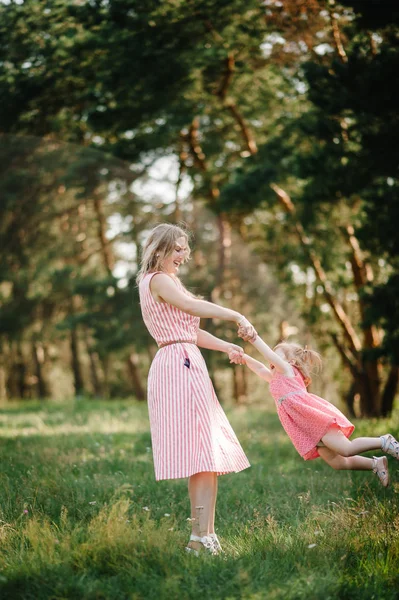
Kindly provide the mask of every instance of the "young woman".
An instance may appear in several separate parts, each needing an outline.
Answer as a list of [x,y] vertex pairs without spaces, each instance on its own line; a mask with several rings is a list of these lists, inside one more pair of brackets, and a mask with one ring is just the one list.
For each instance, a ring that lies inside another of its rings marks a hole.
[[177,225],[161,224],[152,230],[144,247],[140,271],[137,278],[143,319],[151,335],[157,342],[159,349],[152,363],[148,378],[148,404],[156,480],[188,477],[188,486],[191,505],[192,533],[186,550],[197,553],[203,547],[215,554],[222,550],[214,529],[215,508],[217,493],[217,476],[225,473],[238,472],[250,466],[248,461],[217,399],[203,358],[198,347],[230,353],[234,349],[237,357],[244,352],[240,347],[222,340],[199,328],[201,318],[218,318],[237,323],[249,335],[254,334],[254,329],[245,318],[237,312],[197,298],[187,291],[178,277],[179,266],[189,259],[190,251],[187,233]]

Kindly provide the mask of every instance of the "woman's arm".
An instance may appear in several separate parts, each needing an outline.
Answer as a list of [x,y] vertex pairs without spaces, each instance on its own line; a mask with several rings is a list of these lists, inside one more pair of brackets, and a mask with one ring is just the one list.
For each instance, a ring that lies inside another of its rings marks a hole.
[[219,351],[229,353],[233,351],[238,352],[242,357],[243,353],[243,349],[239,346],[235,344],[220,339],[206,331],[199,329],[197,336],[197,345],[202,348],[206,349]]
[[191,315],[206,318],[219,318],[224,320],[236,322],[237,323],[243,319],[242,315],[236,311],[222,307],[213,303],[191,297],[183,292],[176,286],[171,277],[163,273],[160,273],[153,276],[151,280],[150,287],[155,300],[166,302]]

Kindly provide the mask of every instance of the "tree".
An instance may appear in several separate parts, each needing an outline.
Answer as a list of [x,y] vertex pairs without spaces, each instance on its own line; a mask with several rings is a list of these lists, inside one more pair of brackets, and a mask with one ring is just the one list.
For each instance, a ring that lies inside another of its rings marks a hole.
[[[270,141],[260,150],[257,165],[244,174],[237,174],[234,182],[224,190],[224,203],[233,203],[242,211],[242,198],[247,190],[253,192],[253,207],[260,206],[266,196],[271,204],[274,200],[272,189],[288,218],[284,217],[284,230],[294,235],[293,242],[284,245],[285,257],[282,262],[286,269],[294,262],[305,268],[310,266],[314,274],[313,294],[321,293],[331,310],[339,330],[331,329],[332,339],[353,379],[347,405],[353,410],[353,398],[360,394],[360,410],[363,415],[386,415],[391,412],[398,381],[398,361],[397,330],[386,310],[395,306],[395,287],[397,283],[397,251],[391,224],[397,215],[397,188],[394,184],[397,160],[394,141],[397,137],[399,124],[392,87],[393,75],[399,64],[398,50],[393,38],[395,32],[392,21],[384,20],[384,27],[376,32],[365,31],[357,18],[347,21],[344,35],[339,27],[339,12],[333,14],[334,52],[329,60],[310,61],[303,66],[311,107],[299,119],[288,121],[282,135]],[[336,268],[340,261],[347,262],[350,270]],[[295,246],[299,241],[301,252]],[[295,195],[294,204],[290,195]]]

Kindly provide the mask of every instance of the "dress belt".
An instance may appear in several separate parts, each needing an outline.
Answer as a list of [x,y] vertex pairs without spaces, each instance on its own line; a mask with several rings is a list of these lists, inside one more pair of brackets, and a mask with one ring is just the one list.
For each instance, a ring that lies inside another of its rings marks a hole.
[[291,391],[281,397],[277,400],[278,405],[280,406],[284,400],[288,397],[292,395],[298,395],[299,392],[297,391]]
[[191,340],[174,340],[176,341],[165,342],[160,344],[158,348],[162,348],[166,346],[174,344],[185,343],[196,344],[196,342]]

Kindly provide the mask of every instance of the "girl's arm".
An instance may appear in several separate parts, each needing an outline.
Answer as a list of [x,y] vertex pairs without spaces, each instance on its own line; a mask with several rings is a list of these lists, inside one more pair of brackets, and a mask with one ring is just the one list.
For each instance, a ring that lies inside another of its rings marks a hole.
[[[202,348],[224,352],[229,353],[233,351],[242,357],[243,353],[243,349],[239,346],[235,344],[225,341],[213,335],[206,331],[199,329],[197,336],[197,345]],[[241,363],[242,365],[242,358]]]
[[251,341],[252,345],[275,367],[277,371],[287,376],[291,377],[295,376],[292,366],[285,360],[275,352],[257,335],[254,341],[248,339],[248,335],[239,327],[238,335],[244,339],[244,340]]
[[269,383],[271,381],[273,374],[271,370],[267,368],[264,364],[258,361],[246,354],[244,354],[243,358],[247,366],[257,375]]
[[287,376],[293,377],[295,374],[291,365],[285,360],[270,348],[258,335],[253,343],[251,342],[256,349],[275,367],[277,371]]
[[[242,315],[236,311],[225,308],[210,302],[194,298],[183,292],[176,286],[171,277],[163,273],[158,273],[152,277],[150,285],[151,291],[156,301],[166,302],[191,315],[206,318],[217,318],[238,323],[244,319]],[[245,318],[244,328],[247,328],[247,322]]]

